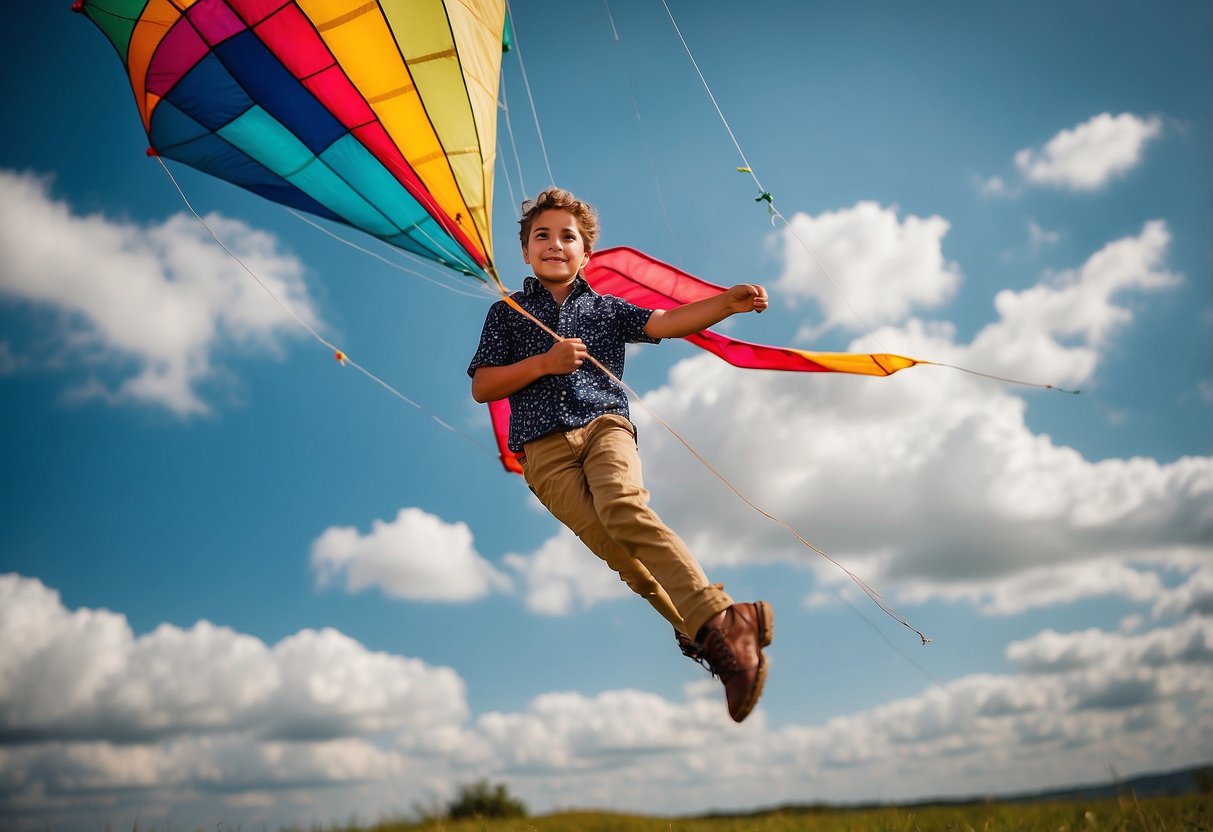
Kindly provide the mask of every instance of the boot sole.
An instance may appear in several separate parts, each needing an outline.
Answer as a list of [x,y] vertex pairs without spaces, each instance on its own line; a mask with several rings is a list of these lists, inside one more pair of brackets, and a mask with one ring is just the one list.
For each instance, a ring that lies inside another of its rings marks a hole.
[[755,682],[751,692],[736,714],[731,716],[735,722],[740,723],[751,713],[762,693],[767,675],[767,663],[761,648],[771,645],[773,635],[773,613],[769,603],[762,601],[754,603],[760,642],[759,659]]
[[764,601],[755,602],[756,613],[758,620],[758,626],[760,633],[760,642],[762,647],[767,647],[772,643],[773,637],[773,612],[769,603]]

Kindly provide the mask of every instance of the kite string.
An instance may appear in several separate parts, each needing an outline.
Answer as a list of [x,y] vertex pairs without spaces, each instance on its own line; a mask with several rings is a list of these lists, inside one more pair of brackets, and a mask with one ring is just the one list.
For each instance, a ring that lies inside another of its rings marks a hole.
[[[882,352],[891,352],[883,344],[879,336],[844,294],[831,272],[796,228],[782,213],[774,203],[773,197],[762,184],[747,157],[707,81],[666,0],[661,0],[671,24],[743,164],[738,170],[748,174],[752,179],[760,195],[756,201],[766,201],[772,217],[778,219],[809,256],[838,296],[867,333],[876,343]],[[1028,381],[996,375],[938,361],[917,360],[921,364],[945,367],[981,377],[1019,386],[1053,390],[1076,395],[1080,390],[1063,388],[1052,384]]]
[[775,205],[770,194],[762,184],[749,161],[699,65],[674,16],[666,0],[661,0],[675,32],[704,88],[742,163],[741,171],[747,173],[752,179],[760,195],[759,200],[765,199],[773,216],[778,218],[800,244],[826,278],[835,292],[876,343],[881,352],[890,352],[873,332],[872,328],[853,306],[838,286],[831,273],[821,261],[813,250]]
[[[522,51],[517,29],[515,27],[513,45],[518,57],[518,63],[530,106],[539,143],[547,171],[549,184],[555,185],[555,178],[552,171],[542,132],[534,99],[525,68],[525,64],[522,55]],[[512,8],[507,0],[506,4],[507,12],[513,17]]]
[[[389,267],[413,276],[430,283],[452,294],[465,298],[482,299],[486,294],[495,297],[491,289],[483,282],[474,284],[476,291],[466,291],[455,286],[449,281],[439,280],[416,269],[406,267],[339,235],[333,231],[310,219],[305,214],[288,207],[287,211],[298,219],[340,243],[357,251],[378,260]],[[414,253],[401,249],[392,249],[408,257],[418,258]],[[433,261],[420,261],[427,265]]]
[[[827,553],[815,545],[788,523],[755,503],[697,450],[694,446],[663,418],[644,402],[638,393],[592,355],[587,355],[588,361],[622,388],[652,417],[689,451],[693,457],[745,504],[760,515],[782,527],[803,545],[841,570],[887,615],[918,635],[924,645],[930,643],[930,638],[910,624],[906,617],[889,605],[877,591]],[[503,289],[502,300],[557,341],[566,340],[524,308]]]
[[[592,355],[587,355],[590,362],[629,394],[641,407],[670,433],[699,462],[750,508],[769,520],[781,526],[802,544],[841,570],[886,614],[918,635],[924,645],[930,643],[930,638],[912,626],[904,616],[889,605],[874,589],[836,560],[808,540],[791,525],[757,505],[712,464],[685,438],[671,425],[643,401],[639,394]],[[566,340],[521,306],[510,294],[503,284],[497,279],[496,284],[502,301],[541,329],[556,341]],[[534,100],[522,61],[520,52],[519,61],[523,82],[529,99],[544,159],[550,179],[554,183],[550,165],[542,138],[542,133]],[[619,38],[608,2],[606,8],[617,43]],[[744,161],[744,154],[734,136],[734,144]],[[633,92],[633,103],[638,121],[640,117]],[[724,122],[723,114],[717,105],[717,111]],[[725,120],[726,127],[732,137],[732,131]],[[711,97],[710,87],[708,92]]]
[[640,140],[647,163],[665,225],[679,265],[683,266],[683,256],[675,235],[654,155],[650,146],[638,103],[636,93],[636,88],[631,70],[627,58],[627,53],[608,0],[603,0],[605,9],[611,28],[612,36],[615,43],[627,85]]
[[287,304],[234,252],[223,242],[206,221],[194,208],[181,187],[161,157],[157,154],[156,158],[189,211],[207,232],[217,245],[245,271],[277,305],[281,308],[318,342],[333,352],[343,363],[351,366],[394,396],[425,415],[449,432],[464,439],[490,456],[496,458],[500,456],[471,436],[459,430],[350,357],[346,352],[320,334],[312,325]]
[[[520,158],[512,124],[511,111],[509,104],[505,81],[503,74],[499,87],[500,93],[499,109],[504,113],[504,119],[517,172],[520,191],[525,194],[527,192]],[[505,175],[506,183],[511,195],[511,204],[515,205],[520,204],[515,196],[509,174],[509,167],[500,151],[500,139],[499,142],[498,158],[502,160],[502,165]]]

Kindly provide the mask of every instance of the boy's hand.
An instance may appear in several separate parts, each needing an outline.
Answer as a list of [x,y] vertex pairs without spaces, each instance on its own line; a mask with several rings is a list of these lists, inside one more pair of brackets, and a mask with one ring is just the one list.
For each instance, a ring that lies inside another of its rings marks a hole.
[[768,307],[768,296],[763,286],[754,284],[739,284],[732,287],[725,292],[725,300],[731,312],[735,313],[750,312],[760,313]]
[[588,356],[588,350],[581,338],[566,338],[553,344],[545,355],[548,374],[553,375],[567,375],[576,371]]

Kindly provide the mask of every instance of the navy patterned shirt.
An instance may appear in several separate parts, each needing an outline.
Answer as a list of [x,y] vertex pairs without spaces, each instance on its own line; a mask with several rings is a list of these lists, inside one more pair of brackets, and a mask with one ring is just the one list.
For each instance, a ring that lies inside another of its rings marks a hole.
[[[512,295],[517,303],[561,336],[582,338],[590,354],[621,379],[623,373],[626,343],[657,343],[661,340],[645,335],[644,328],[653,312],[611,295],[598,295],[579,274],[564,304],[559,304],[536,277],[526,277],[523,290]],[[630,418],[626,391],[589,361],[569,375],[545,375],[508,398],[511,412],[508,448],[518,454],[525,443],[557,431],[564,431],[584,426],[598,416],[611,413]],[[505,366],[547,351],[555,343],[549,334],[500,300],[487,313],[478,348],[467,370],[471,377],[480,366]]]

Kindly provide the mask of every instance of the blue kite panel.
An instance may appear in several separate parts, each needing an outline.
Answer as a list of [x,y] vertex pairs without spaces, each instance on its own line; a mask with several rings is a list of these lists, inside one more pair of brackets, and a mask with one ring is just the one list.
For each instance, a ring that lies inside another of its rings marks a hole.
[[255,102],[289,130],[316,156],[348,131],[281,63],[252,31],[245,31],[216,46],[214,51]]
[[176,147],[164,156],[181,162],[203,172],[231,182],[241,187],[277,202],[327,219],[343,222],[342,218],[268,169],[253,160],[219,136],[209,133],[203,137]]
[[189,71],[169,92],[167,99],[183,112],[210,130],[215,131],[239,116],[253,105],[253,101],[231,75],[214,54],[209,54]]

